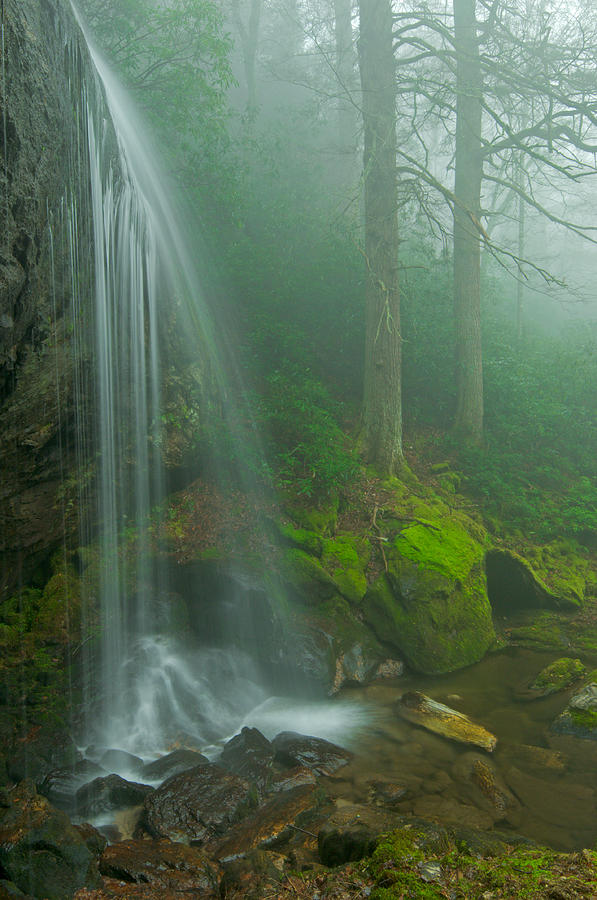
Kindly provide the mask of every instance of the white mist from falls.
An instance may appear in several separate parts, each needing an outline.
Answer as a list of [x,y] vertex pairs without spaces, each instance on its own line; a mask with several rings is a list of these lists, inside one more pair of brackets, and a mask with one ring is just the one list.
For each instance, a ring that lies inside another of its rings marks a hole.
[[88,90],[85,100],[88,129],[95,261],[95,367],[97,418],[95,440],[97,448],[100,576],[99,595],[99,652],[92,666],[85,739],[96,745],[122,749],[146,757],[157,756],[179,742],[205,747],[233,734],[244,724],[257,724],[267,733],[293,727],[297,714],[314,725],[304,731],[339,737],[342,721],[355,716],[354,704],[303,706],[292,711],[292,703],[272,701],[261,681],[257,663],[237,646],[200,647],[173,635],[175,628],[163,627],[169,587],[166,568],[152,552],[151,523],[166,491],[159,449],[162,445],[162,388],[165,360],[164,322],[174,306],[182,310],[181,319],[199,353],[209,352],[209,367],[225,397],[225,381],[210,317],[203,300],[200,274],[133,106],[99,52],[95,49],[78,17],[99,77],[118,144],[118,162],[114,161],[112,130],[97,90]]

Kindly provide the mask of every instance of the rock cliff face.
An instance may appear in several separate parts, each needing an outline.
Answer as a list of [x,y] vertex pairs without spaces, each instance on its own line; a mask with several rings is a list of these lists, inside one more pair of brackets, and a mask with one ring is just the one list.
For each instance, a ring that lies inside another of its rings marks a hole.
[[86,311],[91,277],[87,147],[84,120],[78,109],[83,74],[91,65],[67,0],[5,0],[3,7],[4,59],[0,77],[0,297],[0,598],[31,576],[75,521],[69,517],[63,487],[73,469],[76,420],[75,404],[81,406],[86,347],[74,348],[75,318]]

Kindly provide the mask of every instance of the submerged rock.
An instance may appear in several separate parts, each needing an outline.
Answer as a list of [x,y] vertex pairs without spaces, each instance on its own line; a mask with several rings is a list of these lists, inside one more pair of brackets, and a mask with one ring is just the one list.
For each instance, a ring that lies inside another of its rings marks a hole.
[[353,756],[351,752],[341,747],[323,739],[291,732],[282,732],[274,738],[273,743],[276,759],[284,765],[293,766],[305,766],[320,775],[331,775],[340,768],[349,763]]
[[73,896],[77,889],[84,886],[99,887],[101,883],[97,863],[97,855],[90,850],[87,839],[70,822],[65,813],[52,807],[50,803],[36,792],[32,783],[25,781],[12,790],[0,791],[0,872],[20,889],[44,900],[64,900]]
[[482,726],[474,722],[464,714],[434,700],[419,692],[413,691],[403,695],[398,705],[399,714],[407,720],[424,728],[449,739],[463,743],[476,745],[490,752],[494,750],[497,744],[497,738]]
[[199,898],[216,896],[221,873],[217,865],[198,849],[166,840],[152,841],[128,840],[108,846],[100,859],[100,870],[102,875],[123,880],[129,883],[142,884],[174,890]]
[[92,817],[101,813],[141,805],[148,794],[153,792],[154,788],[150,786],[128,781],[115,774],[97,778],[77,790],[76,795],[76,807],[79,815]]
[[180,748],[173,751],[144,766],[140,773],[141,777],[149,781],[162,781],[175,775],[199,765],[204,765],[210,761],[202,754],[198,752],[184,748]]
[[251,789],[248,781],[230,773],[218,766],[207,763],[171,777],[154,792],[146,797],[143,822],[149,833],[156,837],[166,837],[173,841],[180,841],[184,843],[203,843],[213,836],[222,834],[235,822],[245,815],[249,806]]
[[591,683],[584,686],[581,691],[570,699],[566,708],[554,721],[551,726],[551,730],[558,734],[565,734],[584,739],[597,740],[597,683]]
[[580,659],[575,659],[563,657],[545,667],[528,686],[517,692],[517,696],[521,699],[526,700],[538,699],[566,689],[579,680],[586,673],[586,668]]

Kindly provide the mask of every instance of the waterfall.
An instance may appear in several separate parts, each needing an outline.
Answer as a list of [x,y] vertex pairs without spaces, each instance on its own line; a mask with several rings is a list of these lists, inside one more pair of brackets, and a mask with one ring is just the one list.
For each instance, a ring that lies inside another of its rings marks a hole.
[[185,328],[198,353],[209,353],[209,369],[224,394],[225,388],[213,327],[203,297],[200,275],[164,183],[135,110],[102,57],[94,48],[79,18],[98,77],[97,85],[84,85],[81,110],[87,124],[94,248],[94,340],[95,424],[91,442],[96,447],[99,572],[99,646],[90,668],[85,740],[151,757],[181,740],[202,746],[235,730],[249,710],[266,698],[254,662],[237,649],[227,654],[222,648],[187,646],[163,622],[168,593],[168,568],[154,551],[159,505],[165,494],[162,458],[163,380],[168,345],[165,322],[179,309],[177,328]]

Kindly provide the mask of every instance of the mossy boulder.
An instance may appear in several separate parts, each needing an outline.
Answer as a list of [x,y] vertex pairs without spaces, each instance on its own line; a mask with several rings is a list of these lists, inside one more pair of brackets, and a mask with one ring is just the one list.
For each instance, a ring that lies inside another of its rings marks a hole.
[[416,520],[405,524],[386,549],[387,572],[378,578],[368,591],[363,602],[364,617],[379,638],[397,648],[414,670],[430,674],[439,674],[463,667],[481,659],[495,640],[483,566],[485,551],[484,534],[477,524],[466,520],[439,514],[437,509],[429,508],[431,515],[423,518],[424,509],[420,509]]
[[323,548],[323,540],[321,536],[314,531],[303,528],[298,528],[286,523],[276,523],[278,532],[282,540],[316,557],[321,557]]
[[355,535],[344,534],[324,541],[323,547],[322,564],[332,577],[340,594],[352,603],[360,603],[367,590],[367,581],[365,573],[365,568],[369,559],[369,546],[366,540]]
[[300,599],[309,603],[313,603],[330,598],[338,592],[333,579],[317,559],[299,548],[291,547],[283,551],[281,565],[281,574],[283,581],[287,584],[291,594]]
[[565,734],[584,739],[597,740],[597,683],[593,682],[587,684],[576,694],[570,699],[567,707],[556,719],[551,726],[551,730],[558,734]]
[[575,659],[563,657],[545,667],[537,676],[530,686],[531,691],[535,691],[541,696],[546,696],[568,688],[582,677],[586,673],[586,668],[580,659]]

